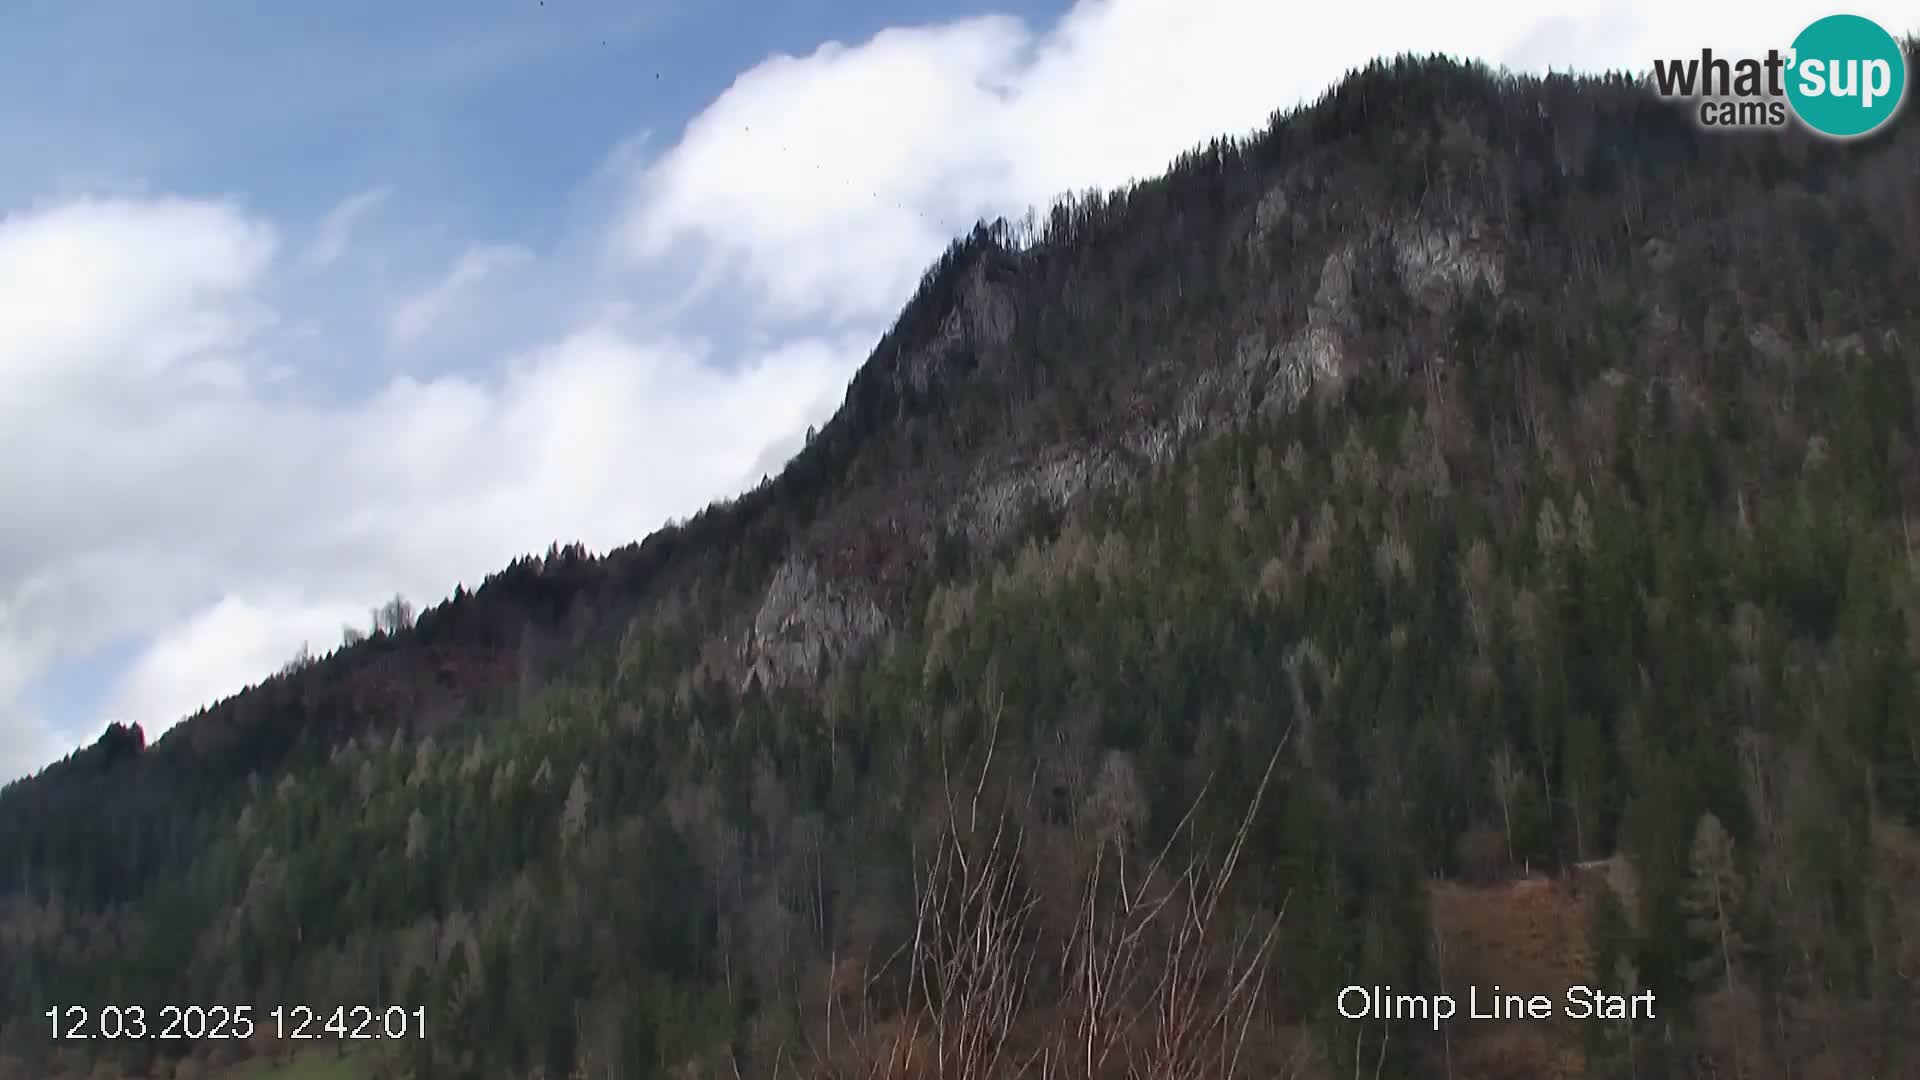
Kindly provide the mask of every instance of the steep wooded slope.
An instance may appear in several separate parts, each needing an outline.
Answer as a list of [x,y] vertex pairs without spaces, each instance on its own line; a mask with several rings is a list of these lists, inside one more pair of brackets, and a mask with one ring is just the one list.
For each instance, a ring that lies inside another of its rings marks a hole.
[[[1254,1051],[1342,1076],[1377,1059],[1416,1076],[1454,1050],[1419,1024],[1353,1025],[1332,1012],[1342,985],[1437,986],[1429,877],[1554,871],[1619,853],[1635,887],[1603,891],[1586,951],[1602,984],[1631,978],[1667,1005],[1657,1025],[1575,1031],[1591,1074],[1686,1075],[1706,1061],[1854,1076],[1910,1069],[1920,947],[1920,735],[1914,703],[1919,603],[1908,523],[1920,500],[1914,364],[1920,316],[1920,122],[1844,146],[1787,134],[1712,136],[1624,80],[1506,80],[1444,61],[1371,67],[1255,138],[1196,150],[1158,181],[1066,202],[1031,227],[985,226],[947,253],[850,387],[845,405],[780,478],[605,559],[556,549],[388,633],[248,690],[145,747],[125,732],[0,796],[1,1043],[38,1076],[49,1051],[35,1015],[54,1001],[430,1002],[437,1032],[405,1061],[424,1075],[816,1071],[884,1041],[888,1019],[940,1016],[957,992],[869,974],[930,915],[919,905],[967,770],[1022,844],[997,860],[1023,955],[1053,955],[1083,909],[1126,917],[1093,870],[1117,852],[1139,861],[1170,839],[1213,855],[1248,825],[1221,926],[1283,909]],[[1024,1046],[1085,1002],[1061,972],[1038,971],[1013,994],[1003,1041]]]

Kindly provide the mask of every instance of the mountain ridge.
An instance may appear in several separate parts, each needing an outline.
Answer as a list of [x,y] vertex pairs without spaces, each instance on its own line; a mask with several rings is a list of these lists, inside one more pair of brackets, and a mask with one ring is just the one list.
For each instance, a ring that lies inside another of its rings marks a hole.
[[[900,930],[953,746],[980,748],[1039,793],[1018,808],[1047,868],[1175,835],[1198,791],[1259,803],[1261,761],[1280,762],[1279,788],[1249,832],[1249,908],[1294,906],[1276,996],[1333,1070],[1435,1047],[1407,1028],[1354,1034],[1327,1013],[1338,977],[1432,984],[1422,881],[1576,867],[1621,854],[1639,882],[1613,913],[1596,900],[1591,961],[1605,978],[1625,962],[1681,1015],[1654,1050],[1604,1032],[1549,1052],[1680,1076],[1684,1055],[1758,1044],[1805,1059],[1823,1008],[1857,1026],[1883,1068],[1903,1046],[1889,1019],[1919,997],[1898,964],[1920,933],[1896,916],[1905,846],[1920,822],[1920,742],[1908,725],[1916,602],[1906,513],[1920,506],[1912,350],[1920,272],[1920,127],[1909,112],[1870,144],[1831,144],[1797,132],[1722,139],[1622,77],[1518,79],[1436,58],[1377,62],[1247,141],[1215,140],[1152,182],[1066,200],[1033,225],[984,224],[943,255],[850,384],[843,405],[775,479],[602,558],[573,545],[521,560],[415,619],[205,709],[150,745],[129,729],[0,796],[12,832],[0,853],[0,932],[69,906],[126,944],[148,986],[278,990],[321,983],[461,1004],[461,1037],[507,1060],[580,1064],[592,1005],[625,1004],[657,1064],[772,1051],[789,985]],[[1697,887],[1735,881],[1767,899],[1741,918],[1768,993],[1807,1011],[1769,1016],[1699,949]],[[32,969],[98,989],[87,947],[32,929]],[[510,965],[573,987],[551,1010],[496,975]],[[644,989],[595,962],[618,955],[672,976]],[[461,1072],[459,1045],[437,1044],[421,1068]],[[14,1014],[37,999],[30,983],[0,987]],[[1234,806],[1205,817],[1231,835]],[[593,902],[635,896],[632,915]]]
[[[519,587],[532,594],[524,606],[538,610],[551,593],[571,590],[619,607],[633,602],[628,593],[653,589],[653,577],[682,550],[701,547],[706,530],[751,532],[750,519],[770,506],[806,521],[812,513],[794,493],[822,483],[817,477],[847,468],[859,453],[846,428],[871,427],[926,407],[958,366],[962,381],[980,349],[1005,348],[1010,334],[1007,292],[987,279],[1017,274],[1024,260],[1045,256],[1008,247],[1016,227],[1004,220],[979,225],[936,262],[897,319],[853,377],[842,405],[773,480],[730,498],[719,498],[687,520],[595,558],[578,545],[554,543],[545,557],[527,555],[420,614],[425,625],[407,637],[425,651],[436,682],[474,686],[482,695],[511,680],[489,673],[503,663],[500,644],[483,636],[475,663],[437,660],[431,646],[441,625],[467,622],[467,607],[483,611],[495,593],[503,598]],[[1286,404],[1304,395],[1314,379],[1334,376],[1330,325],[1347,299],[1352,257],[1364,240],[1328,256],[1304,331],[1265,351],[1257,333],[1236,343],[1235,363],[1225,371],[1203,370],[1203,379],[1272,367],[1274,398]],[[1498,283],[1500,263],[1479,245],[1488,227],[1483,220],[1424,222],[1416,219],[1379,230],[1395,248],[1393,259],[1427,299],[1439,301],[1476,275]],[[1318,125],[1314,139],[1358,123],[1393,123],[1368,117],[1368,97],[1393,91],[1392,72],[1415,62],[1405,57],[1390,64],[1378,61],[1338,85],[1320,101],[1300,110],[1300,124]],[[990,547],[1013,526],[1005,492],[990,491],[995,485],[1021,487],[1018,467],[997,478],[984,460],[965,499],[990,504],[962,526],[972,542]],[[1251,218],[1247,228],[1249,246],[1289,223],[1288,204],[1326,195],[1326,185],[1293,175],[1281,179],[1239,212]],[[1111,474],[1111,451],[1093,454],[1070,444],[1054,444],[1025,451],[1049,459],[1054,476],[1042,484],[1057,505],[1061,489],[1076,492],[1088,485],[1084,473]],[[1182,403],[1178,420],[1132,430],[1133,442],[1125,448],[1133,466],[1160,462],[1172,453],[1167,425],[1182,433],[1210,413],[1198,392]],[[1225,170],[1220,159],[1232,152],[1232,141],[1218,139],[1177,159],[1168,177],[1141,183],[1134,190],[1149,192],[1183,174],[1204,179]],[[1088,225],[1074,217],[1116,213],[1103,204],[1114,195],[1093,192],[1089,204],[1074,208],[1071,198],[1053,211],[1049,224],[1059,235],[1052,243],[1084,243]],[[238,698],[264,691],[280,677],[268,677],[201,709],[154,742],[157,749],[188,721],[239,711]],[[863,550],[877,546],[871,537],[836,551],[840,581],[853,578]],[[423,680],[413,679],[395,693],[402,702],[433,694]],[[1459,66],[1472,93],[1474,79],[1496,82],[1483,66]],[[1294,114],[1282,109],[1264,137],[1269,143]],[[1798,135],[1802,152],[1832,151],[1830,145]],[[1573,84],[1562,75],[1536,81],[1544,91]],[[380,669],[379,649],[362,644],[367,667]],[[335,652],[322,662],[334,682],[342,680]],[[1662,103],[1637,101],[1639,111],[1670,112]],[[590,619],[604,629],[622,621],[612,615]],[[1636,84],[1616,75],[1608,85],[1622,91]],[[1249,388],[1241,386],[1235,404],[1244,411]],[[1260,136],[1245,151],[1256,158],[1262,152]],[[1508,89],[1536,82],[1509,76]],[[450,666],[477,670],[458,675],[448,674]],[[1553,110],[1542,104],[1539,119],[1548,121]],[[530,583],[558,578],[547,590]],[[1447,132],[1470,143],[1473,136]],[[806,576],[797,565],[787,573]]]

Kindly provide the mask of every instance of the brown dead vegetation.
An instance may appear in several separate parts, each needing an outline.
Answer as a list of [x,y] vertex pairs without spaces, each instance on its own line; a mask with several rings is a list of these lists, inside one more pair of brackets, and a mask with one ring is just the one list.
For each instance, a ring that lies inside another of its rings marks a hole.
[[[1159,851],[1137,860],[1120,834],[1100,838],[1077,878],[1078,902],[1065,933],[1044,926],[1029,831],[1013,807],[999,806],[988,784],[992,753],[969,788],[945,783],[942,824],[917,881],[913,937],[874,967],[858,1000],[842,1002],[796,1072],[821,1080],[1001,1080],[1211,1080],[1298,1075],[1306,1040],[1256,1028],[1265,1019],[1261,997],[1284,909],[1247,915],[1228,906],[1228,895],[1246,839],[1280,756],[1277,748],[1251,804],[1219,863],[1209,866],[1191,837],[1195,805]],[[897,969],[904,971],[905,998],[885,1018],[876,1015],[873,990]]]

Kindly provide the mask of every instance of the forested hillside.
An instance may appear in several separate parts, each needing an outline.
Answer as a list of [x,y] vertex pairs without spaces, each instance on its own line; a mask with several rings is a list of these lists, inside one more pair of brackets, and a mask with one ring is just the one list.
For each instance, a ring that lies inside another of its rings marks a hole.
[[[289,669],[147,743],[130,729],[0,793],[0,1076],[209,1076],[237,1059],[297,1050],[269,1038],[273,1005],[424,1007],[429,1037],[356,1047],[383,1077],[1920,1076],[1920,560],[1913,543],[1920,498],[1920,118],[1850,144],[1782,133],[1711,134],[1625,78],[1510,78],[1442,59],[1379,62],[1249,139],[1216,141],[1134,188],[1075,197],[1028,222],[984,225],[947,252],[849,387],[844,405],[778,478],[605,557],[558,547],[413,618],[393,604],[365,639]],[[1560,992],[1572,978],[1622,993],[1655,991],[1656,1019],[1541,1026],[1346,1020],[1334,1005],[1346,985],[1461,991],[1463,978]],[[252,1040],[51,1042],[47,1008],[132,1002],[255,1006]]]

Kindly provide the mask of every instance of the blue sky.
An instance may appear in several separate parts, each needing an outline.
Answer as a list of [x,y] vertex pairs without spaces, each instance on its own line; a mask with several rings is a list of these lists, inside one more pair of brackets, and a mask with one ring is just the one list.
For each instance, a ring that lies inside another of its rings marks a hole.
[[270,672],[306,642],[322,652],[396,590],[424,605],[553,540],[620,545],[776,470],[809,425],[822,421],[929,261],[972,221],[1157,172],[1179,152],[1219,133],[1244,133],[1380,53],[1445,50],[1525,69],[1643,67],[1652,56],[1779,45],[1823,10],[1790,3],[1674,5],[1588,0],[1556,12],[1506,0],[1466,8],[1373,0],[1298,11],[1264,0],[782,2],[187,3],[14,1],[0,22],[0,471],[0,782],[48,762],[120,719],[160,732],[185,713]]
[[807,52],[825,40],[861,40],[886,27],[1007,9],[1042,21],[1057,17],[1063,4],[1030,4],[1008,9],[971,1],[878,4],[815,0],[762,4],[725,0],[694,5],[648,2],[379,3],[275,4],[215,0],[186,7],[139,3],[30,0],[10,5],[0,58],[11,92],[0,104],[0,144],[10,164],[0,196],[39,195],[48,182],[139,181],[166,190],[225,191],[241,182],[265,212],[319,216],[345,191],[375,182],[431,192],[462,176],[458,214],[517,224],[529,238],[554,225],[555,199],[597,164],[612,143],[647,128],[670,131],[724,90],[733,77],[774,52]]

